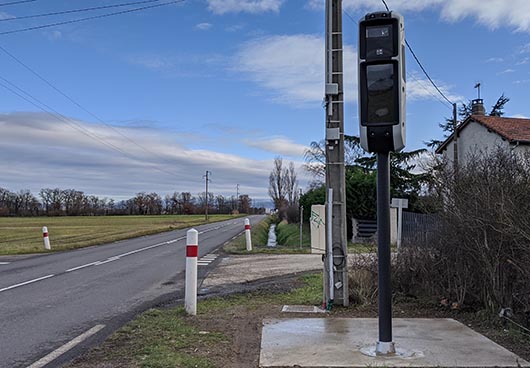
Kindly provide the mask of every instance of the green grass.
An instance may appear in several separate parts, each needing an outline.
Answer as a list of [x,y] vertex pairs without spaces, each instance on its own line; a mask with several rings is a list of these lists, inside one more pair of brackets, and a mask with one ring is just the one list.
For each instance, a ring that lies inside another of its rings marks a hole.
[[322,297],[322,274],[314,274],[301,277],[304,285],[289,292],[280,294],[276,293],[261,293],[257,292],[242,294],[237,294],[222,298],[214,298],[201,301],[197,306],[197,314],[219,313],[227,308],[239,305],[244,305],[249,308],[258,308],[264,305],[270,306],[270,305],[293,304],[308,304],[316,305],[321,303]]
[[[302,247],[300,247],[300,235],[299,224],[289,224],[284,221],[277,225],[276,230],[278,246],[274,248],[267,247],[268,233],[272,219],[269,217],[258,224],[253,226],[251,230],[253,249],[250,253],[269,254],[306,254],[310,253],[311,240],[309,224],[304,223],[302,231]],[[244,234],[228,242],[223,248],[225,252],[232,254],[250,254],[246,250],[245,236]],[[377,246],[373,244],[368,244],[354,243],[348,242],[348,253],[376,253]]]
[[119,330],[106,342],[113,346],[111,354],[107,354],[103,360],[110,360],[130,363],[140,367],[151,368],[190,367],[207,368],[214,366],[207,358],[193,354],[195,346],[207,350],[210,345],[224,341],[225,337],[221,333],[211,332],[201,332],[185,323],[185,313],[183,307],[161,310],[153,309],[146,312]]
[[[299,238],[299,224],[288,224],[283,222],[276,226],[277,241],[278,245],[274,248],[267,246],[269,228],[273,219],[270,217],[253,226],[251,230],[252,242],[253,249],[250,253],[271,254],[289,254],[310,253],[310,230],[308,224],[304,224],[302,237],[303,237],[302,247],[300,249]],[[235,254],[249,254],[246,250],[245,236],[244,234],[229,242],[224,246],[224,250],[228,253]]]
[[[0,218],[0,255],[37,253],[45,251],[42,238],[42,227],[47,226],[53,251],[69,250],[94,245],[103,244],[135,237],[153,234],[198,225],[205,223],[203,215],[164,215],[160,216],[117,216],[61,217],[9,218]],[[220,221],[235,217],[231,215],[211,215],[209,222]]]
[[217,297],[199,301],[197,307],[197,317],[187,316],[183,307],[164,309],[150,309],[117,331],[99,347],[95,349],[85,358],[102,366],[113,366],[117,363],[124,367],[159,368],[207,368],[220,367],[219,363],[207,358],[210,351],[222,351],[227,348],[227,344],[235,344],[228,337],[208,325],[208,318],[212,316],[229,316],[233,310],[245,309],[249,311],[270,309],[272,305],[293,304],[320,304],[322,289],[322,275],[309,275],[300,277],[301,286],[286,293],[255,292],[246,294],[236,294],[226,297]]

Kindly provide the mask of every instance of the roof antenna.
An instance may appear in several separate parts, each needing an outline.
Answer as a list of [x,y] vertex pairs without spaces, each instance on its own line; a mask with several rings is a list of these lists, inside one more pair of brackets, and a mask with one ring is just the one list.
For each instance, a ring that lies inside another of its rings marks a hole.
[[480,91],[481,83],[479,82],[477,82],[474,87],[474,88],[478,89],[478,99],[482,98],[480,96]]

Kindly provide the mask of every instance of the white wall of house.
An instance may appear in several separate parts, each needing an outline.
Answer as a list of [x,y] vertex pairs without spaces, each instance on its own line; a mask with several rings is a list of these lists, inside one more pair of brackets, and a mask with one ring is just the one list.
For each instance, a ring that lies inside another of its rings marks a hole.
[[[496,133],[487,129],[487,128],[480,124],[475,122],[470,122],[460,133],[457,143],[458,147],[459,162],[463,165],[472,154],[491,153],[499,148],[506,149],[512,149],[516,152],[521,153],[530,150],[530,145],[524,145],[516,146],[511,144]],[[447,146],[443,156],[450,161],[448,162],[453,162],[454,158],[454,139]]]

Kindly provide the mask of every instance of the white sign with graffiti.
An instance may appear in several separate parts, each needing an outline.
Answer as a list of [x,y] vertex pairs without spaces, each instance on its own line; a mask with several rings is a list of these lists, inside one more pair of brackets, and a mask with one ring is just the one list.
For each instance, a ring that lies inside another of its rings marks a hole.
[[311,236],[311,254],[325,254],[325,240],[326,236],[325,221],[325,205],[312,205],[311,208],[310,224]]

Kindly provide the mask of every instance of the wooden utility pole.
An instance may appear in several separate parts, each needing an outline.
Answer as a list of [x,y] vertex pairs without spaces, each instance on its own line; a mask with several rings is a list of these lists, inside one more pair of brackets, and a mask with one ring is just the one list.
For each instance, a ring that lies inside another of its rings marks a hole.
[[331,237],[331,244],[326,244],[326,248],[330,247],[333,260],[333,280],[334,292],[327,291],[328,295],[335,295],[332,303],[348,306],[349,302],[348,287],[347,254],[347,235],[345,179],[344,150],[344,100],[343,67],[342,14],[342,0],[326,0],[326,83],[325,87],[326,101],[326,187],[332,190],[333,198],[327,198],[332,204],[332,223],[327,225],[327,229],[332,232]]

